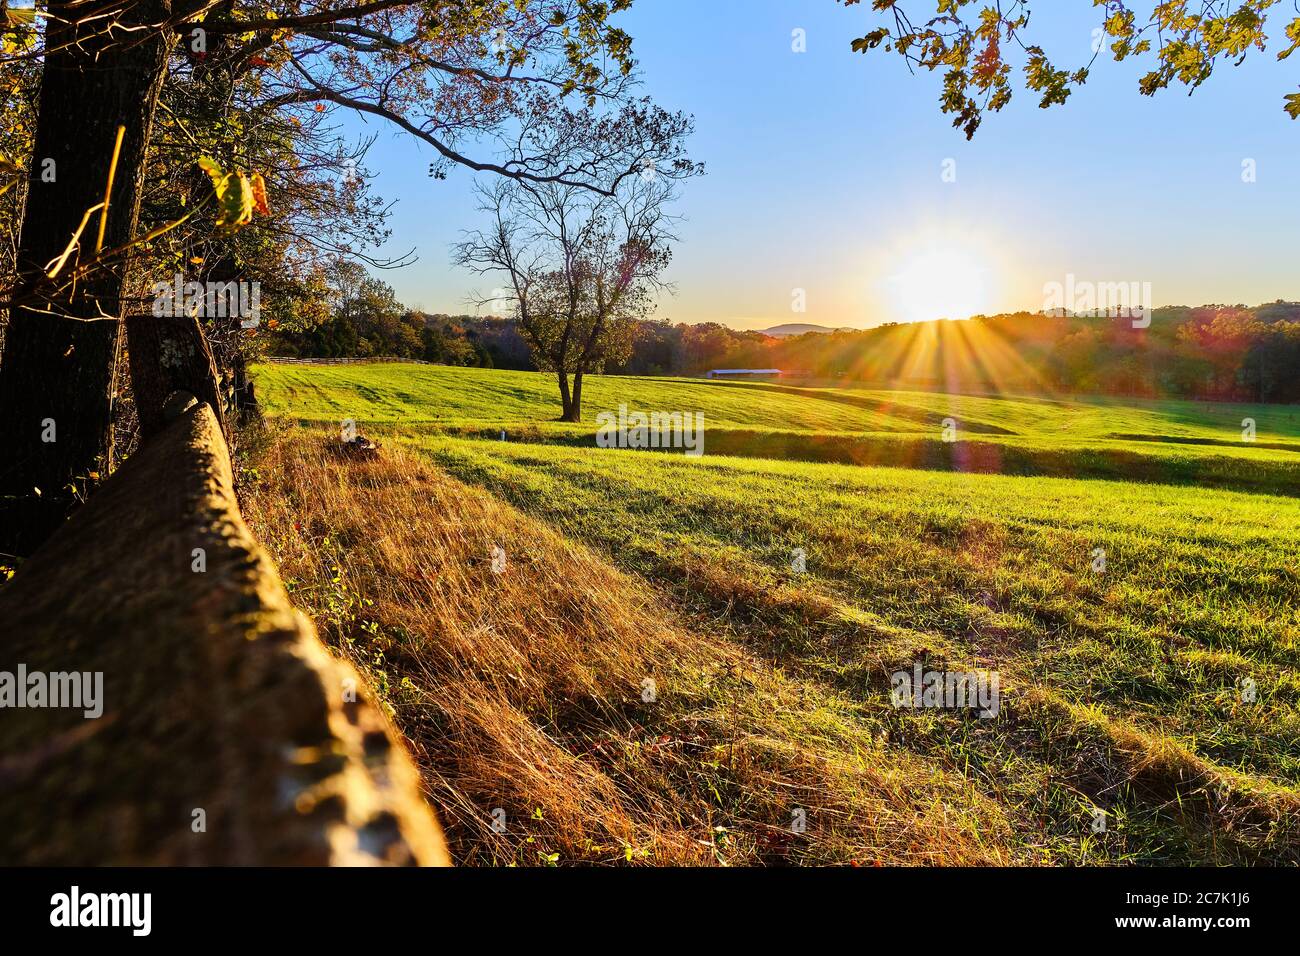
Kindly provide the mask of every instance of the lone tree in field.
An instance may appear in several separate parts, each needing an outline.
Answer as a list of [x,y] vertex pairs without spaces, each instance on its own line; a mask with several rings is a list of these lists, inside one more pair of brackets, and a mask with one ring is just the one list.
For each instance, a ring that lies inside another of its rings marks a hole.
[[455,248],[455,262],[481,273],[504,277],[505,291],[483,302],[506,300],[538,366],[557,375],[561,401],[561,421],[575,423],[581,420],[584,375],[602,371],[606,362],[623,362],[631,353],[637,322],[650,314],[656,294],[669,288],[661,277],[670,261],[673,219],[667,211],[679,182],[703,171],[685,156],[682,143],[690,131],[690,122],[665,114],[654,115],[639,135],[648,135],[665,161],[662,170],[650,164],[638,175],[624,179],[609,196],[563,184],[503,183],[483,192],[482,209],[490,215],[490,228],[472,233]]
[[[1282,6],[1279,0],[1166,0],[1153,4],[1144,24],[1123,0],[1090,0],[1099,13],[1091,60],[1071,70],[1056,68],[1041,47],[1031,44],[1031,10],[1047,6],[1047,0],[866,0],[886,22],[853,41],[853,50],[864,53],[879,48],[903,57],[909,67],[944,72],[941,112],[953,115],[953,124],[972,139],[986,111],[998,112],[1012,99],[1010,49],[1021,62],[1025,88],[1038,95],[1041,109],[1065,102],[1074,87],[1085,84],[1092,64],[1106,49],[1117,62],[1154,53],[1154,67],[1140,79],[1139,92],[1149,96],[1177,81],[1193,90],[1209,79],[1217,63],[1241,64],[1252,49],[1267,50],[1266,18],[1271,8]],[[1281,27],[1286,39],[1276,58],[1287,59],[1300,45],[1300,16],[1294,16]],[[1293,119],[1300,118],[1300,92],[1285,95],[1285,109]],[[849,7],[865,0],[838,0]]]
[[[141,201],[156,167],[150,160],[161,91],[170,76],[219,70],[254,93],[224,134],[237,163],[239,138],[277,123],[301,123],[343,109],[391,124],[435,150],[429,173],[439,179],[455,164],[538,185],[554,184],[609,195],[656,156],[643,137],[573,142],[541,135],[574,115],[574,103],[601,123],[636,122],[647,107],[631,96],[634,80],[629,37],[608,21],[631,0],[65,0],[50,0],[35,16],[0,5],[0,85],[40,64],[39,95],[28,154],[0,157],[0,190],[18,180],[25,198],[20,224],[0,231],[18,236],[13,276],[0,295],[0,311],[8,310],[0,377],[0,553],[28,554],[48,536],[112,462],[112,403],[119,367],[119,329],[140,257],[150,252],[165,222],[140,221]],[[234,216],[241,221],[246,189],[234,194]],[[191,164],[202,157],[199,139],[190,140]]]

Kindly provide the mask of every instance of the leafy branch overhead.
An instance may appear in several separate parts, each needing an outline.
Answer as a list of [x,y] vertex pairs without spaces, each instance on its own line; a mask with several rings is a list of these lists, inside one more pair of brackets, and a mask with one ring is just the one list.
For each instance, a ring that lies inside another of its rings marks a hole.
[[[1177,81],[1193,91],[1208,79],[1222,60],[1240,65],[1252,49],[1264,52],[1269,38],[1265,31],[1267,14],[1281,0],[1164,0],[1156,3],[1144,24],[1124,0],[1091,0],[1098,13],[1090,60],[1074,69],[1057,68],[1041,46],[1030,43],[1031,9],[1041,9],[1044,4],[1023,0],[869,0],[872,10],[890,21],[853,40],[853,51],[864,53],[880,48],[903,57],[909,68],[943,72],[941,110],[971,139],[988,111],[998,112],[1012,100],[1012,56],[1018,61],[1025,89],[1038,95],[1040,109],[1064,103],[1074,88],[1087,82],[1092,64],[1105,50],[1117,62],[1154,53],[1154,67],[1139,79],[1139,92],[1149,96]],[[1288,45],[1276,54],[1279,60],[1288,58],[1300,45],[1300,16],[1295,16],[1282,28]],[[1300,92],[1285,95],[1285,110],[1293,119],[1300,118]],[[935,9],[929,20],[913,20],[910,12]],[[864,0],[840,0],[847,6],[859,5]]]

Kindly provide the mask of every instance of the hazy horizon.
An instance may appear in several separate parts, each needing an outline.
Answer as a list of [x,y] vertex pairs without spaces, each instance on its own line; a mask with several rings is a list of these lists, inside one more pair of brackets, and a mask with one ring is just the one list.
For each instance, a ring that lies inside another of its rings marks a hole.
[[[1040,307],[1002,310],[959,317],[942,316],[932,319],[883,319],[870,325],[855,326],[845,322],[814,322],[795,319],[780,321],[751,318],[724,319],[704,317],[689,320],[677,319],[667,315],[655,315],[653,319],[668,319],[671,324],[719,324],[736,331],[766,331],[770,329],[791,326],[810,326],[832,331],[868,331],[890,324],[921,324],[929,322],[966,322],[977,318],[1024,313],[1046,315]],[[1158,305],[1155,309],[1182,308],[1254,308],[1279,302],[1300,303],[1300,297],[1284,297],[1255,302],[1211,302],[1195,303],[1175,302]],[[428,315],[463,316],[472,315],[482,318],[505,318],[498,314],[464,308],[435,308],[407,303],[413,310]],[[1074,317],[1088,317],[1081,313]],[[754,323],[749,325],[737,324],[746,322]]]

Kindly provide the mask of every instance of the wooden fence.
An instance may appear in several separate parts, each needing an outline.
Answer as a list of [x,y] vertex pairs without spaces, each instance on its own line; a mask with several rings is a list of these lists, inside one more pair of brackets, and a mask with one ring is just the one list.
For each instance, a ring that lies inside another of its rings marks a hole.
[[[423,799],[414,763],[354,670],[326,651],[309,620],[292,606],[273,563],[251,535],[238,510],[223,425],[211,406],[173,390],[164,410],[142,410],[152,429],[142,446],[0,590],[0,865],[234,864],[446,864],[449,858],[436,819]],[[207,368],[200,354],[187,357],[191,368]]]

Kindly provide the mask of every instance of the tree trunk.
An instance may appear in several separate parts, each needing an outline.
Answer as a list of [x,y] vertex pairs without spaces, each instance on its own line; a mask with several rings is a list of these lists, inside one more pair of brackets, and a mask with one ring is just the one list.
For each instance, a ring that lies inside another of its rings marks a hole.
[[256,397],[254,381],[247,375],[246,359],[241,355],[236,355],[232,369],[232,384],[234,396],[234,402],[233,409],[240,423],[245,423],[260,416],[260,408]]
[[576,422],[572,410],[573,406],[567,370],[561,366],[557,371],[561,395],[562,409],[561,422]]
[[578,424],[581,420],[582,396],[583,374],[581,369],[574,373],[573,384],[570,406],[569,416],[566,421]]
[[164,407],[169,397],[176,391],[188,392],[211,407],[229,446],[232,436],[226,420],[227,404],[220,390],[217,372],[212,353],[197,318],[189,316],[179,318],[136,315],[126,319],[131,375],[141,439],[147,439],[171,424]]
[[[88,209],[103,201],[118,125],[125,127],[104,234],[104,249],[124,244],[135,235],[148,138],[174,32],[147,28],[134,35],[117,28],[107,37],[96,37],[106,10],[121,10],[118,21],[125,24],[155,24],[170,16],[170,0],[141,0],[125,6],[110,0],[81,3],[56,0],[49,4],[48,53],[43,69],[37,127],[18,252],[21,284],[62,253]],[[0,552],[28,555],[61,523],[83,492],[92,472],[104,473],[111,465],[111,423],[126,264],[87,277],[69,299],[11,311],[0,367],[0,448],[4,448],[4,465],[0,467]],[[84,260],[94,253],[100,219],[97,212],[82,233],[79,256]],[[74,17],[87,25],[61,23]]]

